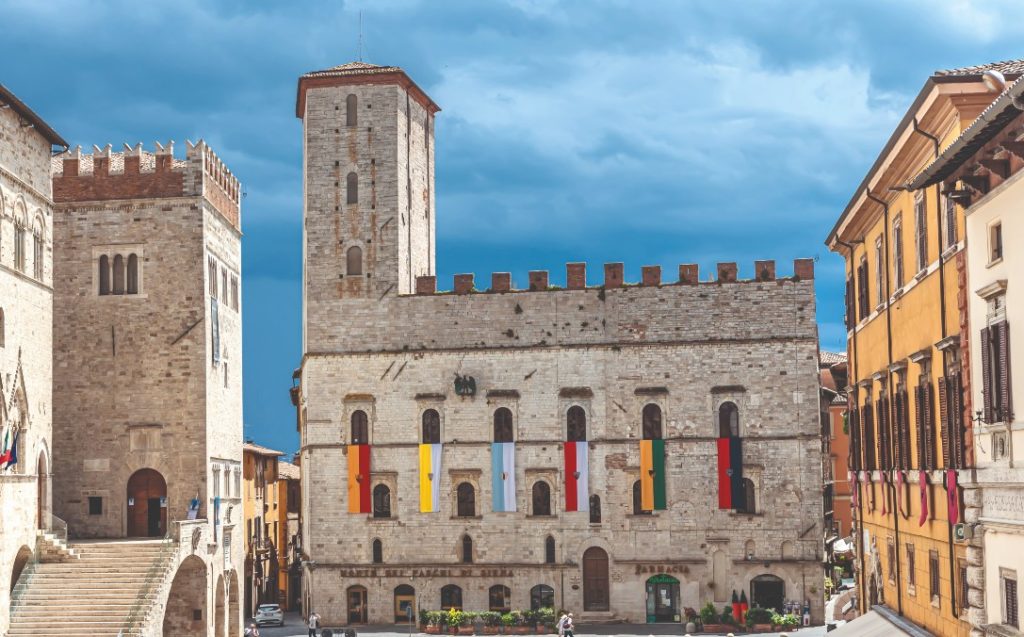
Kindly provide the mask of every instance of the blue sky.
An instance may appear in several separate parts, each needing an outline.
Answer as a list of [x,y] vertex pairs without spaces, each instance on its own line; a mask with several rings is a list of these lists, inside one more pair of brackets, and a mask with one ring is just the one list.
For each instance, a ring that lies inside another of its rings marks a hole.
[[1024,6],[1013,1],[682,1],[412,0],[257,2],[253,0],[93,1],[0,0],[0,80],[51,123],[71,143],[83,146],[205,138],[244,183],[244,376],[246,436],[290,453],[298,444],[287,388],[301,356],[301,126],[294,116],[296,78],[304,72],[350,61],[357,56],[358,15],[363,14],[364,61],[403,67],[443,108],[437,120],[438,275],[446,287],[454,273],[510,271],[521,285],[530,269],[550,269],[554,283],[563,279],[566,261],[588,261],[594,273],[606,261],[625,261],[628,279],[638,280],[640,265],[661,264],[671,276],[679,263],[698,262],[706,276],[718,261],[738,261],[742,275],[750,276],[754,259],[778,259],[780,275],[790,274],[793,257],[821,257],[816,267],[822,346],[842,350],[842,262],[826,250],[822,240],[930,71],[1023,56],[1019,35]]

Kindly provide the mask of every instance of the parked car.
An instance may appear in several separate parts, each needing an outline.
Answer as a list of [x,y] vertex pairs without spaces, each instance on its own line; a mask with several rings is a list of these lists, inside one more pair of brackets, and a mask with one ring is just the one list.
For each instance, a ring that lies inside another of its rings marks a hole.
[[253,619],[258,626],[271,625],[284,626],[284,615],[281,607],[277,604],[264,604],[257,607],[257,611]]

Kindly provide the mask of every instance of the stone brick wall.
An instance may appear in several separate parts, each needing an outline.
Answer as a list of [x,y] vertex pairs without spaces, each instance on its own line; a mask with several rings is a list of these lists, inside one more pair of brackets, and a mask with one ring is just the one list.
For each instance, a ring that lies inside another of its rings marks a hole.
[[[11,109],[0,109],[0,320],[0,426],[16,422],[20,427],[18,465],[0,473],[0,502],[4,503],[0,527],[0,576],[10,581],[19,552],[34,551],[38,514],[42,510],[44,525],[49,525],[50,503],[52,384],[52,225],[53,207],[48,177],[50,145],[35,129],[23,126]],[[14,244],[16,223],[25,228],[25,269],[16,268]],[[0,590],[0,635],[7,631],[10,587],[5,585]],[[33,233],[42,241],[42,279],[35,277]],[[40,472],[45,477],[42,486],[37,482]],[[44,496],[40,508],[39,492]]]

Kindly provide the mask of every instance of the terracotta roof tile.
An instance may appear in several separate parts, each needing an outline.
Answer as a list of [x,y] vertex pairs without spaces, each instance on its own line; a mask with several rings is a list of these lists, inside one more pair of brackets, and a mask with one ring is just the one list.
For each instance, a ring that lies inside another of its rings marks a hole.
[[283,452],[278,451],[256,444],[247,442],[243,444],[243,451],[257,454],[258,455],[278,457],[284,455]]
[[297,465],[284,461],[278,461],[278,477],[282,479],[296,480],[300,480],[300,469]]
[[820,364],[829,366],[847,361],[847,353],[842,353],[826,351],[820,351]]
[[383,66],[375,65],[359,61],[355,61],[321,70],[309,72],[301,77],[329,77],[342,76],[365,75],[399,72],[403,72],[400,67],[392,66]]
[[991,70],[999,71],[1005,75],[1019,75],[1024,74],[1024,59],[1016,59],[989,63],[985,64],[951,69],[938,70],[934,72],[934,76],[941,77],[970,76],[980,75],[986,71]]

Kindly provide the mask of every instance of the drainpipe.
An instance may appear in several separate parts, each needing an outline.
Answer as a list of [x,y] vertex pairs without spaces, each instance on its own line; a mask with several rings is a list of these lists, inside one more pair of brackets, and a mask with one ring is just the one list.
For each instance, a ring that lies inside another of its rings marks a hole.
[[[869,188],[865,188],[865,196],[872,201],[882,206],[884,226],[883,231],[883,249],[885,261],[885,294],[887,304],[892,294],[890,276],[890,237],[889,206],[888,202],[874,195]],[[899,525],[900,511],[896,511],[893,517],[894,521],[895,549],[897,554],[896,565],[896,579],[897,611],[899,615],[903,616],[901,581],[901,562],[898,558],[900,548]],[[891,313],[892,309],[890,304],[886,309],[887,356],[888,364],[886,371],[890,393],[891,394],[894,387],[891,370],[893,362],[893,346]],[[890,413],[889,422],[893,422],[892,414],[890,409],[891,399],[887,399],[885,407]]]
[[[942,260],[943,244],[942,229],[942,207],[940,195],[940,185],[936,182],[935,187],[937,244],[939,283],[940,329],[941,338],[945,339],[947,335],[947,326],[944,269],[944,264]],[[958,617],[956,600],[957,596],[956,584],[955,549],[953,538],[953,525],[947,514],[947,543],[949,558],[949,565],[951,612],[954,617]],[[931,141],[933,145],[933,159],[938,159],[940,143],[937,137],[920,128],[916,116],[912,121],[914,131]],[[943,377],[945,377],[945,367],[943,361]]]
[[[859,552],[860,564],[858,582],[859,601],[858,610],[863,609],[865,613],[868,609],[865,604],[867,599],[865,574],[866,570],[863,541],[863,526],[864,514],[863,497],[857,497],[858,513],[857,519],[860,523],[860,528],[855,528],[855,541],[862,547]],[[848,378],[857,379],[857,338],[855,315],[852,319],[853,324],[852,350],[849,363],[850,367]],[[851,440],[857,441],[853,446],[853,457],[860,466],[861,450],[861,440],[851,435]],[[854,264],[854,245],[842,241],[837,238],[835,242],[849,250],[851,269]],[[858,405],[857,386],[855,381],[852,387],[852,396],[848,397],[848,413],[847,422],[849,422],[849,398],[851,398],[854,406]],[[859,471],[858,478],[852,488],[860,491]],[[851,274],[851,280],[856,286],[856,276]],[[848,304],[851,299],[847,299],[847,312],[851,309]],[[855,290],[851,288],[851,293],[855,294]]]

